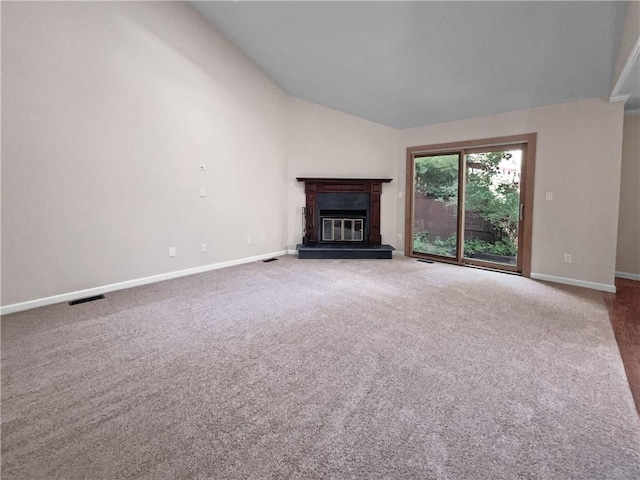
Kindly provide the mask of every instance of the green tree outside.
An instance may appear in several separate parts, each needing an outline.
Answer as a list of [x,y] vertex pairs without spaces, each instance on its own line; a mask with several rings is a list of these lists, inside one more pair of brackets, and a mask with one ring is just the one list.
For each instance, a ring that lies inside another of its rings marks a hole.
[[[472,256],[477,253],[487,253],[508,257],[515,257],[517,250],[517,243],[519,212],[519,183],[513,179],[507,179],[500,175],[500,165],[503,160],[511,158],[511,152],[491,152],[467,155],[467,170],[465,208],[467,212],[475,212],[490,225],[491,241],[475,238],[465,238],[465,256]],[[415,159],[415,190],[427,198],[431,198],[452,206],[457,204],[458,155],[443,155],[419,158]],[[450,256],[455,255],[456,235],[445,239],[430,236],[427,231],[415,231],[414,236],[414,251]]]

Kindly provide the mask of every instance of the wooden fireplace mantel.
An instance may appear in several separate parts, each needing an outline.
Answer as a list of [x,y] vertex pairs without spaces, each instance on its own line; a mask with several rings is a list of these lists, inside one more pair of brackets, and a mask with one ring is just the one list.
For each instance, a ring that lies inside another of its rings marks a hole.
[[305,229],[304,244],[314,245],[318,243],[317,208],[317,193],[365,193],[370,194],[370,212],[371,216],[368,243],[372,245],[381,245],[380,220],[380,197],[382,193],[382,183],[388,183],[393,180],[389,178],[329,178],[297,177],[298,181],[305,183],[306,204],[305,217]]
[[337,178],[309,177],[297,177],[296,179],[301,182],[320,183],[333,183],[337,184],[354,183],[390,183],[393,179],[385,178]]

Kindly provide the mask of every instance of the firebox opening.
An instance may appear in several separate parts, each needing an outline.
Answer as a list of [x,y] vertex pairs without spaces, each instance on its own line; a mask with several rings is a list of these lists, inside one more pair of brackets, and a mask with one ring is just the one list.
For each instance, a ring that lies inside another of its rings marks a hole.
[[330,242],[334,243],[339,242],[365,242],[365,236],[366,220],[367,214],[366,210],[320,210],[320,236],[321,242]]

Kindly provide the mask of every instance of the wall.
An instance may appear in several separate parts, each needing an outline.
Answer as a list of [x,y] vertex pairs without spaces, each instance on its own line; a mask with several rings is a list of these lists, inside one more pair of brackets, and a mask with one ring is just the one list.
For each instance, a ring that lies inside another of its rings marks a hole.
[[304,184],[297,181],[295,177],[340,177],[393,178],[392,183],[383,184],[383,193],[381,197],[381,234],[383,243],[396,246],[396,209],[398,185],[403,183],[403,178],[397,175],[397,163],[399,135],[397,130],[296,98],[290,98],[288,112],[288,153],[289,163],[288,186],[289,195],[287,215],[288,230],[287,243],[288,249],[294,249],[296,244],[302,242],[302,209],[305,205]]
[[620,195],[620,212],[618,228],[618,236],[616,266],[616,271],[625,274],[630,274],[632,278],[640,280],[640,115],[630,115],[624,117]]
[[[2,305],[10,304],[148,276],[281,250],[285,246],[287,178],[286,153],[286,95],[184,2],[24,3],[2,2]],[[177,247],[177,257],[168,259],[168,246]],[[200,187],[206,187],[207,197],[199,198]],[[207,242],[208,252],[200,253],[202,243]],[[253,245],[247,245],[246,236],[254,236]],[[198,171],[198,164],[206,165],[206,172]],[[258,241],[263,232],[268,241]]]
[[[405,173],[405,153],[406,147],[536,132],[538,136],[535,179],[532,248],[532,272],[562,280],[577,280],[580,285],[613,289],[614,284],[616,237],[619,199],[623,105],[598,99],[549,106],[462,121],[402,130],[400,134],[402,153],[398,159],[399,178]],[[398,232],[402,231],[404,220],[404,203],[398,202]],[[571,253],[574,261],[570,264],[563,263],[563,253]],[[545,201],[545,192],[554,192],[553,201]]]

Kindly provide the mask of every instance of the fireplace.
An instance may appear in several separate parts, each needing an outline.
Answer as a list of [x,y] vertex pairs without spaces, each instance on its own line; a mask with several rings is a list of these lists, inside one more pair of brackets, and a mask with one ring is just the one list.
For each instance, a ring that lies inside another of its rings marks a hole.
[[[306,205],[303,210],[304,234],[301,245],[298,245],[299,258],[390,258],[393,248],[387,245],[383,245],[380,230],[380,197],[382,193],[382,183],[390,183],[391,179],[308,178],[296,178],[305,184]],[[377,252],[365,256],[364,251]],[[384,251],[384,256],[375,256]]]
[[318,237],[318,243],[368,243],[370,218],[370,194],[359,192],[320,192],[316,194]]

